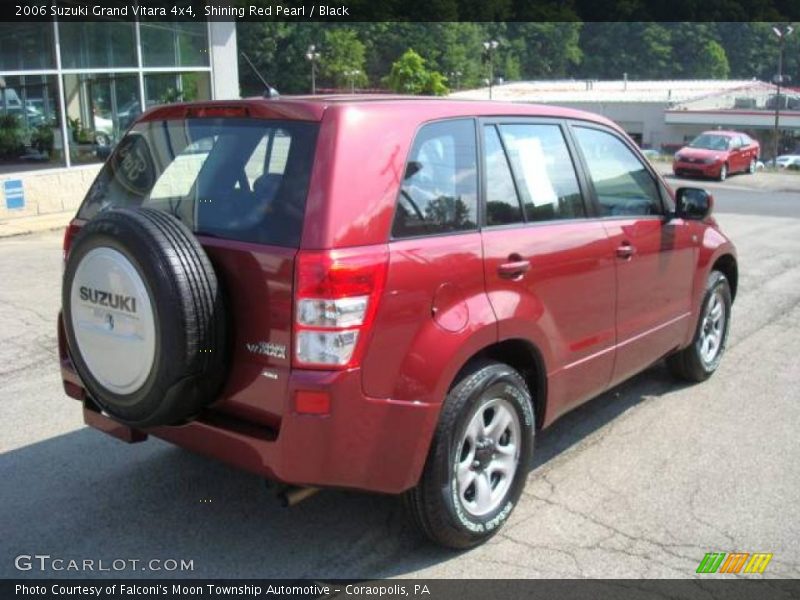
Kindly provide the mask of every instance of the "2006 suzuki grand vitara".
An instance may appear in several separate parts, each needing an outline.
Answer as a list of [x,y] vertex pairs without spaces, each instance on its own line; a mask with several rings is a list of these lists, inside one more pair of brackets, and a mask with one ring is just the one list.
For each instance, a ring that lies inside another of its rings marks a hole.
[[715,372],[724,350],[737,283],[736,251],[710,215],[713,199],[701,189],[685,188],[673,193],[617,125],[593,114],[551,107],[447,100],[352,96],[285,98],[179,104],[151,109],[134,124],[109,157],[64,237],[63,313],[59,319],[59,347],[65,393],[82,402],[86,423],[130,442],[154,436],[293,486],[342,487],[402,495],[421,530],[441,544],[462,549],[484,541],[510,517],[531,468],[534,433],[572,408],[664,358],[677,376],[699,382]]

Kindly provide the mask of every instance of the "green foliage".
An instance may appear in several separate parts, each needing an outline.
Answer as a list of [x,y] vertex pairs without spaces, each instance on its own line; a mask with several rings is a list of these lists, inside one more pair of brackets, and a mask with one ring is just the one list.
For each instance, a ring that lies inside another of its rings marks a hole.
[[730,66],[724,49],[716,40],[708,40],[699,52],[695,65],[697,70],[705,76],[714,79],[727,79],[730,73]]
[[348,29],[331,29],[325,33],[323,46],[324,52],[320,52],[321,56],[320,60],[321,74],[326,77],[337,87],[345,87],[353,83],[357,86],[363,86],[368,82],[365,70],[365,46],[359,40],[355,31]]
[[25,152],[24,133],[19,120],[15,115],[8,114],[0,115],[0,158],[5,159],[15,159]]
[[43,123],[34,129],[31,135],[31,145],[37,150],[42,153],[49,154],[53,151],[54,143],[54,135],[53,128],[55,127],[55,123]]
[[428,76],[422,91],[424,95],[442,96],[449,93],[449,89],[447,85],[447,79],[442,74],[437,71],[429,71]]
[[[438,72],[451,88],[461,89],[482,86],[489,69],[483,61],[483,42],[493,39],[501,43],[493,55],[493,75],[506,81],[568,78],[621,79],[626,72],[630,79],[732,78],[771,80],[776,71],[778,44],[768,22],[658,22],[654,21],[576,22],[569,3],[549,2],[524,5],[509,0],[457,2],[458,16],[474,22],[371,22],[342,24],[289,22],[242,22],[237,25],[240,50],[247,53],[268,82],[282,93],[307,93],[310,89],[311,66],[305,56],[309,44],[315,44],[320,55],[317,87],[349,88],[351,79],[342,73],[358,69],[362,74],[355,83],[360,86],[387,87],[396,61],[411,47],[423,62],[423,71]],[[784,53],[784,72],[795,86],[800,82],[800,34],[787,38]],[[243,95],[260,94],[264,86],[243,59],[239,67]],[[425,94],[440,86],[422,84],[414,64],[402,67],[413,71],[399,84]],[[450,0],[436,4],[436,11],[445,19],[457,6]],[[523,11],[532,22],[503,22],[513,11]],[[631,5],[630,19],[642,18],[642,8]]]
[[409,94],[443,95],[449,92],[444,77],[438,71],[429,71],[426,66],[426,61],[416,52],[412,49],[408,49],[398,60],[394,62],[386,81],[390,89],[398,93]]

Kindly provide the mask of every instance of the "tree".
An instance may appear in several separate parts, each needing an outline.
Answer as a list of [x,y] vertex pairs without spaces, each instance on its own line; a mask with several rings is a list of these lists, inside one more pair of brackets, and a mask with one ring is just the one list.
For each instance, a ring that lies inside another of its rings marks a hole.
[[674,64],[672,39],[676,39],[664,24],[658,23],[626,22],[586,23],[582,30],[579,44],[584,57],[581,66],[577,71],[582,77],[604,79],[619,79],[626,73],[634,79],[673,78],[677,76]]
[[701,78],[720,79],[727,79],[730,73],[730,66],[724,49],[716,40],[708,40],[699,53],[696,60],[694,75]]
[[336,28],[326,31],[324,38],[324,42],[320,50],[321,56],[320,60],[321,74],[326,77],[337,87],[344,87],[353,84],[357,86],[364,86],[368,80],[365,68],[365,47],[354,30],[346,28]]
[[412,49],[408,49],[401,57],[392,64],[391,70],[385,81],[392,90],[399,93],[410,94],[443,95],[447,94],[449,90],[445,84],[445,78],[438,71],[429,71],[426,66],[426,61],[416,52]]
[[511,23],[503,36],[507,38],[501,50],[505,53],[514,57],[519,65],[519,75],[515,76],[510,73],[501,74],[509,81],[520,77],[528,79],[567,77],[581,61],[583,56],[579,43],[582,23],[551,23]]
[[[258,22],[238,22],[237,27],[238,44],[240,51],[246,53],[253,62],[256,68],[269,84],[283,94],[308,93],[311,88],[310,72],[311,68],[305,56],[308,46],[312,44],[319,46],[324,34],[325,23],[301,23],[260,21]],[[260,94],[264,91],[264,87],[258,76],[244,59],[240,55],[239,66],[241,92],[243,96]]]

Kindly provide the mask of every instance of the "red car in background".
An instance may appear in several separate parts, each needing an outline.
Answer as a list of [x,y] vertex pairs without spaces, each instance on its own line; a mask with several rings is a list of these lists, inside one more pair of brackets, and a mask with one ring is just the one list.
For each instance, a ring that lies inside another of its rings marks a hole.
[[743,172],[755,173],[761,145],[743,132],[715,130],[704,132],[687,145],[682,148],[675,154],[673,164],[673,171],[675,175],[709,177],[724,181],[730,173]]

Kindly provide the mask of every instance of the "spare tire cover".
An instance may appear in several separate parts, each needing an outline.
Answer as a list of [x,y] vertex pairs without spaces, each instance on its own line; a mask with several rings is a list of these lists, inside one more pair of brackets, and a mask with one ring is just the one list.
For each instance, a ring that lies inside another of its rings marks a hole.
[[210,260],[190,230],[170,214],[150,209],[117,209],[104,211],[85,225],[74,240],[66,261],[62,290],[64,325],[72,360],[93,401],[111,416],[124,423],[139,427],[178,424],[194,417],[214,400],[225,380],[227,349],[226,323],[221,289]]

